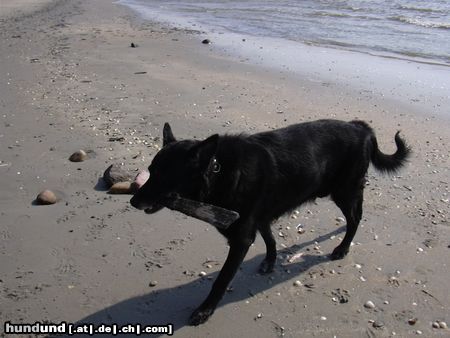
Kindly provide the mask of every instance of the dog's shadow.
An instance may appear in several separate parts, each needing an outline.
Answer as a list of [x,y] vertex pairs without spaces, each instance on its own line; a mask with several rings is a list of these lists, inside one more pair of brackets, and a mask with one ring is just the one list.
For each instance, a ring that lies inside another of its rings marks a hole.
[[[174,332],[186,325],[191,312],[204,300],[212,285],[210,279],[214,280],[219,272],[215,272],[185,284],[170,288],[158,289],[147,294],[131,298],[118,303],[90,315],[78,321],[75,325],[90,324],[97,326],[101,324],[115,324],[119,326],[138,322],[141,326],[150,325],[156,325],[173,324]],[[259,255],[244,262],[232,283],[233,291],[227,292],[218,307],[228,304],[241,301],[258,294],[290,279],[323,262],[329,261],[328,255],[318,255],[304,254],[294,263],[278,262],[275,272],[269,275],[260,275],[255,272],[265,255]],[[334,231],[318,237],[313,240],[294,245],[277,252],[283,256],[294,253],[316,242],[321,242],[328,239],[332,236],[344,231],[346,227],[340,227]],[[292,273],[285,273],[288,268]]]

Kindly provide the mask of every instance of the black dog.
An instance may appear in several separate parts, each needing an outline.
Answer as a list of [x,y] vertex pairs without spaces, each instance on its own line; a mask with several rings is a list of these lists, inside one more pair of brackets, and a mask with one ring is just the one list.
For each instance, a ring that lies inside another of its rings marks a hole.
[[268,273],[273,270],[276,258],[276,244],[270,228],[271,222],[305,202],[329,195],[343,213],[348,224],[344,239],[333,251],[330,259],[341,259],[349,252],[349,248],[362,216],[363,191],[365,184],[365,176],[370,162],[380,172],[394,172],[404,164],[411,152],[397,132],[394,139],[398,150],[392,155],[386,155],[379,150],[374,132],[364,121],[345,122],[334,120],[320,120],[288,126],[282,129],[250,135],[213,135],[203,141],[193,140],[176,141],[168,123],[164,125],[162,150],[157,153],[149,167],[150,178],[131,199],[131,205],[152,214],[164,207],[157,202],[172,192],[190,199],[201,201],[239,212],[240,218],[226,230],[218,229],[229,241],[230,249],[225,263],[207,298],[191,315],[190,324],[197,325],[206,321],[212,314],[243,260],[258,231],[264,240],[267,250],[266,256],[260,266],[260,273]]

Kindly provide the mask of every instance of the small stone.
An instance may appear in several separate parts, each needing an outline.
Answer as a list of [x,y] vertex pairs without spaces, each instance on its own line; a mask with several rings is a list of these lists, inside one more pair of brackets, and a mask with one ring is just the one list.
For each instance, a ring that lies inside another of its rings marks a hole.
[[418,330],[414,332],[418,335],[422,335],[423,332],[419,330]]
[[204,39],[203,41],[202,39],[202,44],[209,44],[212,42],[208,39]]
[[69,161],[74,162],[81,162],[87,159],[87,153],[83,150],[79,150],[75,152],[69,157]]
[[116,183],[121,182],[130,182],[134,180],[133,175],[124,169],[123,166],[117,163],[118,164],[113,164],[108,167],[105,171],[103,175],[103,179],[108,186],[109,187],[110,187]]
[[336,217],[336,221],[340,223],[344,223],[345,222],[345,218],[341,217]]
[[297,233],[302,234],[306,233],[305,232],[305,230],[303,224],[299,223],[300,224],[296,225]]
[[110,187],[110,188],[108,192],[110,194],[128,194],[132,193],[131,184],[130,182],[119,182],[114,184]]
[[368,301],[364,304],[364,307],[369,309],[373,309],[375,308],[375,304],[371,301],[370,300]]
[[258,319],[262,318],[263,314],[262,313],[258,313],[257,316]]
[[436,321],[439,323],[439,327],[442,329],[448,329],[447,323],[443,321]]
[[149,284],[150,287],[154,287],[159,283],[156,281],[151,281]]
[[355,264],[354,266],[356,269],[360,269],[363,267],[359,264]]
[[198,275],[201,277],[207,276],[205,275],[208,274],[204,271],[200,271]]
[[440,327],[439,323],[437,322],[433,322],[432,325],[433,328],[435,328],[439,329]]
[[322,317],[321,315],[320,320],[325,321],[327,320],[327,317],[323,316]]
[[297,280],[293,283],[294,286],[299,287],[303,285],[301,281]]
[[139,46],[133,42],[131,42],[130,47],[132,48],[136,48]]
[[384,327],[384,323],[379,321],[374,321],[372,325],[373,327],[379,329],[377,328],[381,328]]
[[38,195],[36,198],[36,200],[37,204],[42,205],[49,205],[54,204],[57,202],[57,198],[55,194],[50,190],[45,190],[38,194]]
[[408,319],[408,324],[411,325],[415,325],[417,323],[418,319],[419,318],[412,318]]

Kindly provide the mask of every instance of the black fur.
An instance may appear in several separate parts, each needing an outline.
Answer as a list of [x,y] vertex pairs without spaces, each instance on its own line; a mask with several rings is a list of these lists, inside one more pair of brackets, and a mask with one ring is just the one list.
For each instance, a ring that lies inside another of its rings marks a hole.
[[398,150],[392,155],[383,154],[378,147],[374,131],[363,121],[346,122],[334,120],[321,120],[288,126],[282,129],[250,135],[213,135],[203,141],[193,140],[176,141],[169,126],[166,122],[163,133],[163,149],[157,153],[149,168],[150,178],[131,200],[132,205],[149,213],[162,209],[157,200],[173,191],[184,197],[209,203],[239,212],[241,217],[226,230],[219,230],[228,240],[230,249],[227,259],[207,298],[190,316],[190,324],[195,325],[205,322],[212,314],[243,260],[258,231],[263,237],[267,250],[266,256],[260,267],[260,273],[268,273],[273,270],[276,258],[276,244],[270,228],[271,223],[280,216],[308,201],[320,197],[330,196],[343,213],[347,222],[347,230],[343,241],[336,247],[331,255],[331,259],[342,259],[347,253],[361,219],[365,176],[371,162],[377,170],[384,172],[394,172],[405,164],[410,151],[398,133],[394,136]]

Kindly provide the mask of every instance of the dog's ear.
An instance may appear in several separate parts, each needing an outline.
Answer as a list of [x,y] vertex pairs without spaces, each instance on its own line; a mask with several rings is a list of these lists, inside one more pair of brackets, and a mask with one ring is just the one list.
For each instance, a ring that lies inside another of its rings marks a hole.
[[219,138],[219,134],[215,134],[202,141],[195,146],[190,150],[191,156],[195,158],[201,166],[208,165],[211,158],[216,152],[217,147]]
[[166,122],[164,125],[163,132],[163,147],[170,143],[175,142],[176,140],[173,134],[170,126],[169,123]]

